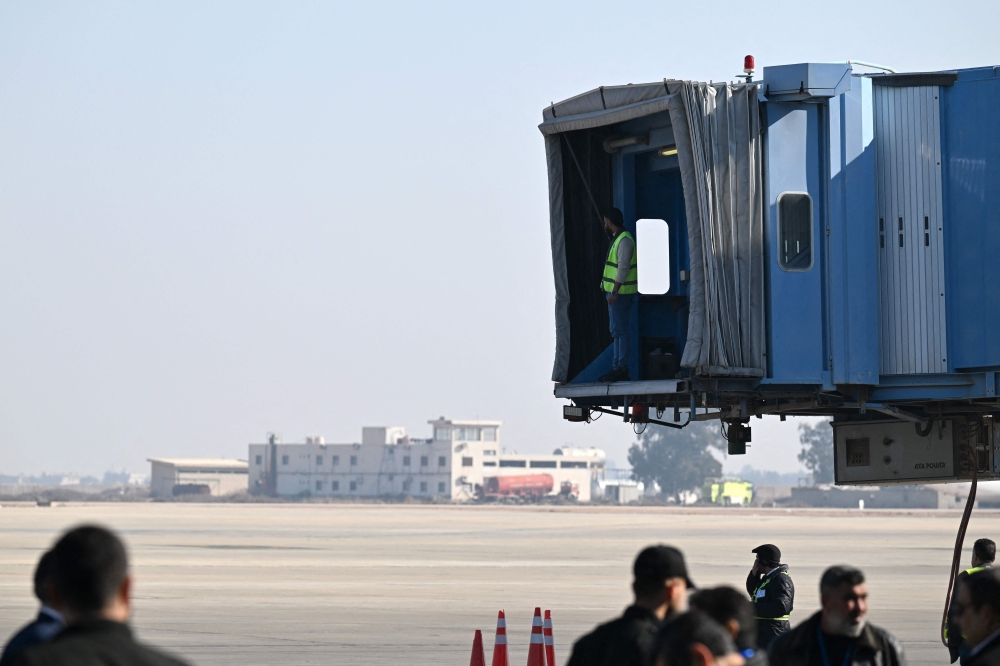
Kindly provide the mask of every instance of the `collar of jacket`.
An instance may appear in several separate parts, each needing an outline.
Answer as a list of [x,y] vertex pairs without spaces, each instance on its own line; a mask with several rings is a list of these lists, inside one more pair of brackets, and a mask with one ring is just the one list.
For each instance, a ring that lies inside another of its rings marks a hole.
[[783,573],[787,573],[788,569],[788,564],[780,564],[779,566],[773,569],[766,574],[762,580],[762,581],[776,576]]
[[[818,611],[800,625],[803,629],[795,638],[790,647],[795,651],[808,649],[816,639],[816,629],[821,621],[822,611]],[[866,624],[857,640],[856,646],[865,647],[874,652],[880,652],[883,648],[882,643],[876,635],[870,623]]]
[[62,614],[50,607],[45,605],[42,605],[39,611],[38,618],[47,620],[48,621],[54,621],[61,624],[65,624]]
[[625,609],[623,614],[623,618],[630,620],[638,619],[656,622],[660,621],[653,611],[641,606],[633,605]]
[[91,635],[95,634],[116,635],[131,638],[131,631],[127,624],[117,622],[102,618],[96,618],[94,619],[84,619],[77,622],[68,627],[59,634],[60,638],[78,635]]

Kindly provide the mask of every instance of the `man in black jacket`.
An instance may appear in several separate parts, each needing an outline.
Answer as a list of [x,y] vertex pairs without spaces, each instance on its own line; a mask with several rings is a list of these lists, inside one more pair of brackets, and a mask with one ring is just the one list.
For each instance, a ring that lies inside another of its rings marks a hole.
[[13,666],[185,666],[182,662],[135,642],[127,623],[130,615],[131,579],[129,575],[126,551],[121,541],[107,529],[94,526],[82,526],[69,531],[53,546],[53,600],[63,613],[68,626],[51,642],[26,649],[13,658]]
[[954,589],[953,602],[948,612],[945,634],[952,663],[969,650],[963,640],[962,632],[954,629],[955,619],[955,602],[958,597],[958,590],[971,575],[979,571],[992,567],[995,559],[996,551],[996,543],[989,539],[983,538],[977,540],[974,544],[971,560],[971,568],[960,572],[957,577]]
[[762,649],[766,649],[776,637],[790,630],[790,615],[793,609],[794,599],[794,585],[788,571],[788,566],[780,563],[781,553],[777,546],[770,544],[764,544],[752,550],[756,557],[753,567],[746,580],[746,588],[755,607],[758,631],[757,645]]
[[769,649],[770,666],[907,666],[901,645],[890,633],[867,622],[867,587],[861,570],[846,566],[834,566],[825,571],[820,582],[821,610],[790,631],[777,638]]
[[598,627],[575,643],[567,666],[648,666],[652,653],[657,632],[665,619],[684,611],[687,604],[687,589],[693,587],[688,575],[683,556],[679,550],[669,546],[659,545],[644,549],[637,557],[633,566],[635,603],[626,609],[621,617]]
[[996,570],[988,569],[971,574],[958,591],[958,598],[954,605],[954,621],[964,637],[968,652],[962,659],[963,666],[995,666],[1000,663],[1000,576]]
[[14,655],[23,650],[34,645],[50,641],[65,626],[62,614],[53,607],[50,595],[52,579],[52,565],[53,557],[51,551],[47,551],[41,556],[35,570],[33,581],[34,593],[41,603],[41,607],[37,616],[33,621],[25,626],[9,640],[0,659],[0,666],[7,666],[12,660]]

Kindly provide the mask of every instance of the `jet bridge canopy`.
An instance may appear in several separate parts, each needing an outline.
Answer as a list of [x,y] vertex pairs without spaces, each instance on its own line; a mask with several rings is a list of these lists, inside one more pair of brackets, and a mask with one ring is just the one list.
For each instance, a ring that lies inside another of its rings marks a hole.
[[635,233],[635,211],[644,206],[655,210],[658,193],[642,189],[665,189],[663,179],[645,183],[640,172],[664,167],[655,163],[657,148],[671,147],[676,155],[672,201],[659,201],[659,209],[674,208],[674,232],[683,242],[686,256],[667,298],[672,299],[673,313],[641,298],[635,316],[650,338],[671,339],[675,354],[684,349],[680,364],[700,375],[762,377],[765,369],[764,262],[760,125],[756,84],[715,84],[665,80],[660,83],[599,88],[546,108],[539,128],[545,137],[549,176],[551,241],[556,293],[556,353],[552,376],[559,383],[571,382],[582,374],[603,375],[602,355],[610,345],[605,302],[596,280],[608,249],[599,211],[614,204],[625,212],[626,228]]

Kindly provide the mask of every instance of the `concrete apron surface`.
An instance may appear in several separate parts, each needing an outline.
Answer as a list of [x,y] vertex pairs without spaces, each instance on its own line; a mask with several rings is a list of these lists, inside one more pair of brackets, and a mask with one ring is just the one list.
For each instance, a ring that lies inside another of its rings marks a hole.
[[[109,526],[121,532],[129,547],[135,581],[133,624],[140,639],[199,664],[459,664],[468,661],[475,628],[483,630],[489,661],[498,609],[506,609],[511,665],[525,662],[534,606],[552,610],[557,663],[565,664],[574,640],[600,622],[616,616],[630,602],[631,560],[642,547],[655,543],[673,544],[685,551],[692,578],[699,587],[727,584],[742,590],[757,544],[777,543],[797,586],[793,626],[818,608],[818,577],[826,566],[844,562],[863,568],[869,580],[871,620],[895,633],[904,643],[910,664],[947,664],[947,653],[937,640],[948,572],[959,516],[957,511],[665,508],[645,507],[453,506],[350,504],[198,504],[186,503],[67,504],[50,507],[4,506],[0,510],[0,634],[8,635],[37,612],[29,581],[38,556],[65,528],[88,521]],[[1000,538],[1000,511],[974,512],[962,561],[967,562],[976,537]]]

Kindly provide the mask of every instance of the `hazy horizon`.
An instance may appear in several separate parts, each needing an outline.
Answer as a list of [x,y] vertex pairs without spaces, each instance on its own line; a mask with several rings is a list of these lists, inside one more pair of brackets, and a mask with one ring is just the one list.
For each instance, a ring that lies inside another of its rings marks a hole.
[[[289,442],[320,434],[332,442],[356,440],[363,425],[404,425],[414,436],[424,436],[435,417],[503,419],[503,443],[522,452],[546,452],[563,445],[600,446],[620,465],[635,438],[629,426],[607,417],[589,426],[562,422],[549,379],[555,340],[543,140],[537,129],[543,106],[599,86],[674,78],[718,81],[735,77],[747,52],[763,65],[860,58],[911,71],[988,65],[997,60],[991,28],[1000,16],[996,3],[968,2],[967,11],[943,13],[931,3],[770,4],[765,10],[734,2],[701,5],[562,3],[474,3],[376,4],[220,2],[58,4],[14,2],[0,5],[0,198],[0,308],[0,473],[35,473],[58,466],[75,473],[99,475],[109,469],[148,470],[147,457],[246,456],[248,444],[275,430]],[[754,420],[754,444],[747,456],[726,460],[727,469],[799,470],[796,421]],[[725,18],[732,27],[724,50],[702,46]]]

